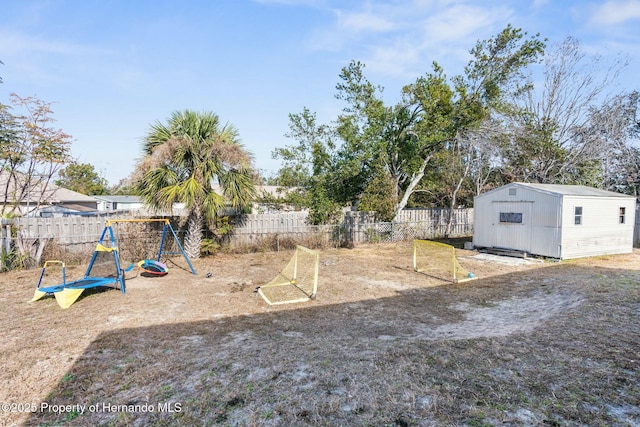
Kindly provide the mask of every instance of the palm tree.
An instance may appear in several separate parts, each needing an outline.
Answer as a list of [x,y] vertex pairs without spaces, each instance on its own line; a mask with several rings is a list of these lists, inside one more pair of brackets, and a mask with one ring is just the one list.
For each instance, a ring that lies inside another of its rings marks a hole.
[[165,124],[158,122],[152,125],[143,143],[144,156],[139,163],[136,171],[138,192],[145,204],[155,210],[171,210],[174,203],[184,203],[187,213],[187,234],[184,244],[184,248],[190,258],[200,257],[200,249],[205,221],[214,221],[224,207],[228,204],[235,208],[243,208],[248,206],[255,196],[253,173],[251,167],[251,156],[240,143],[237,129],[228,123],[221,127],[217,114],[209,112],[198,113],[188,110],[181,112],[174,112]]

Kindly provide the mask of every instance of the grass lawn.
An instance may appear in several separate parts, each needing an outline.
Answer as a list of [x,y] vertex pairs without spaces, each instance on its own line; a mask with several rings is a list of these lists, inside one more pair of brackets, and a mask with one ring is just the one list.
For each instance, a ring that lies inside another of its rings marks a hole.
[[[0,425],[228,426],[640,426],[640,252],[557,263],[479,256],[473,251],[458,250],[460,264],[479,278],[474,281],[454,285],[412,271],[411,242],[320,251],[320,274],[317,299],[305,303],[269,306],[253,291],[271,279],[285,266],[293,252],[217,255],[195,261],[197,276],[171,264],[167,277],[130,277],[125,295],[115,290],[87,292],[68,309],[62,311],[51,297],[30,303],[40,271],[0,273],[1,286],[0,402],[7,403],[0,414]],[[70,280],[83,274],[82,266],[67,269]]]

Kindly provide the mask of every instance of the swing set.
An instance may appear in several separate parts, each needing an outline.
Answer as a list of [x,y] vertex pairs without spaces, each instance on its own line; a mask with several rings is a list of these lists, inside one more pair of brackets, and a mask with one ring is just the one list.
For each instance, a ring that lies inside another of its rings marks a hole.
[[[168,219],[115,219],[108,220],[97,244],[84,276],[80,279],[70,282],[66,282],[65,262],[54,260],[45,262],[32,301],[36,301],[48,295],[53,295],[61,308],[68,308],[76,301],[85,289],[109,286],[114,286],[124,294],[126,293],[125,274],[133,268],[133,263],[126,269],[121,269],[120,254],[114,231],[114,225],[121,223],[149,223],[160,222],[163,226],[158,252],[154,259],[146,259],[139,262],[138,266],[142,271],[152,275],[159,276],[166,275],[168,271],[167,266],[161,262],[162,256],[177,255],[182,254],[192,274],[196,274],[194,267],[185,252],[175,232]],[[51,286],[44,286],[44,279],[51,276],[46,270],[56,265],[60,270],[62,282]],[[167,250],[167,240],[172,236],[178,251]]]

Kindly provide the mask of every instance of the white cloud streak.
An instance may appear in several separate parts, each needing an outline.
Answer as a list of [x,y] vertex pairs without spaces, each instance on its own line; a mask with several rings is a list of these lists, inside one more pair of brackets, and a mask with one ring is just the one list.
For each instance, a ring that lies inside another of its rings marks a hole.
[[640,0],[628,0],[624,1],[616,0],[610,0],[595,9],[591,18],[592,24],[611,25],[622,24],[634,20],[640,20]]
[[352,57],[361,60],[373,71],[383,74],[399,76],[415,76],[429,70],[433,61],[441,62],[447,59],[466,62],[468,51],[476,42],[479,34],[498,31],[504,27],[504,23],[511,17],[512,11],[505,6],[481,7],[474,3],[462,1],[416,1],[379,2],[367,2],[350,9],[344,8],[332,9],[336,20],[330,25],[317,32],[313,40],[313,48],[320,50],[352,52]]
[[34,37],[17,32],[0,31],[0,50],[5,55],[32,53],[38,53],[62,55],[80,55],[101,53],[98,49],[64,41],[50,40]]

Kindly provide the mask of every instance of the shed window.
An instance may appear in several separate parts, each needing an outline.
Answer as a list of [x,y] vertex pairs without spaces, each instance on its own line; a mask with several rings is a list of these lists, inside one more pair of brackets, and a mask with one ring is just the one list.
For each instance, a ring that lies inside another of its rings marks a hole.
[[625,224],[626,208],[624,207],[620,207],[619,210],[619,223],[621,224]]
[[523,218],[523,214],[521,213],[505,212],[500,212],[500,222],[503,223],[522,223]]
[[574,209],[574,224],[577,225],[581,225],[582,223],[582,207],[576,206]]
[[515,197],[517,194],[517,189],[515,188],[509,188],[508,192],[508,196],[511,197]]

